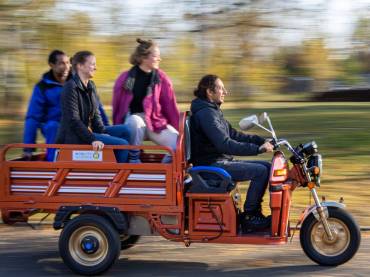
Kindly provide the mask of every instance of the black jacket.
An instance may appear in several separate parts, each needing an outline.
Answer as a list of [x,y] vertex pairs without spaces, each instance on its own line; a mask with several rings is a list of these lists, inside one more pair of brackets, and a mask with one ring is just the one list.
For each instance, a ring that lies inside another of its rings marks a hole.
[[223,116],[224,115],[217,104],[197,98],[192,101],[191,106],[190,130],[191,132],[191,162],[195,165],[209,165],[217,161],[224,160],[232,160],[232,155],[247,156],[258,155],[259,146],[263,144],[265,139],[256,135],[247,135],[234,129],[231,125]]
[[98,101],[95,84],[91,81],[89,81],[87,87],[84,86],[77,74],[75,74],[64,86],[61,95],[61,107],[62,115],[60,125],[57,136],[56,143],[69,144],[91,144],[95,139],[96,141],[94,134],[87,128],[90,127],[94,133],[104,133],[105,129],[97,105]]

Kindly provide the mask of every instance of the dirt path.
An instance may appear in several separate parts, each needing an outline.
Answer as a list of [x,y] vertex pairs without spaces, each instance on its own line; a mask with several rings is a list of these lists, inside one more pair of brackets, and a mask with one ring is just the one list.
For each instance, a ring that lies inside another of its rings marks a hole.
[[[136,246],[121,253],[120,260],[103,276],[123,276],[148,277],[159,276],[214,277],[221,276],[225,277],[236,276],[331,276],[370,276],[369,256],[370,250],[370,233],[363,233],[362,244],[358,253],[350,262],[338,267],[325,267],[319,266],[310,261],[301,250],[297,235],[291,244],[280,246],[233,245],[215,244],[192,244],[188,249],[182,244],[167,241],[159,237],[143,237]],[[0,276],[71,276],[72,274],[60,258],[57,245],[59,232],[54,231],[48,226],[43,226],[35,230],[22,226],[13,227],[0,224]]]

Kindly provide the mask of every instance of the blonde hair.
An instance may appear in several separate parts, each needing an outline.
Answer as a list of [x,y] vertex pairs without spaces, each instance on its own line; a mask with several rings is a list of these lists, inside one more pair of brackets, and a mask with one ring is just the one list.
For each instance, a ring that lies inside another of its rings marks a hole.
[[139,65],[141,64],[143,59],[147,57],[151,54],[151,49],[153,46],[157,46],[157,45],[154,41],[150,40],[145,40],[138,38],[136,40],[139,44],[131,55],[129,61],[132,65]]

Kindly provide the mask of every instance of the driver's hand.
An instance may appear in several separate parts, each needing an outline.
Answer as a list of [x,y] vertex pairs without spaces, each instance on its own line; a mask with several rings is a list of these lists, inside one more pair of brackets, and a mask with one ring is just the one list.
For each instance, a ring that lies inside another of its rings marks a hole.
[[93,150],[96,151],[101,151],[104,147],[104,143],[101,141],[93,141],[92,144]]
[[273,152],[274,148],[274,147],[270,142],[266,142],[259,147],[259,151],[260,153],[269,152]]

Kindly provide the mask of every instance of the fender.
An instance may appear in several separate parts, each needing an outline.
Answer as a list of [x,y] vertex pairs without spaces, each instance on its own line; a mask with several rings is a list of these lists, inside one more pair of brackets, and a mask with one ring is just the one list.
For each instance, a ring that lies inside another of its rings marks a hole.
[[121,233],[128,230],[128,220],[126,215],[120,212],[118,208],[113,207],[109,207],[88,205],[82,205],[80,206],[61,206],[56,213],[55,219],[54,220],[53,227],[55,230],[62,229],[65,225],[70,219],[73,214],[97,214],[105,217],[112,222],[115,228]]
[[[300,222],[303,223],[306,218],[312,213],[316,219],[317,220],[319,221],[320,219],[319,215],[316,209],[318,207],[314,204],[306,208],[303,212],[301,216]],[[334,207],[338,208],[345,209],[345,204],[333,201],[323,201],[325,202],[321,202],[322,207],[323,207],[326,218],[328,218],[329,214],[328,211],[328,207]]]

